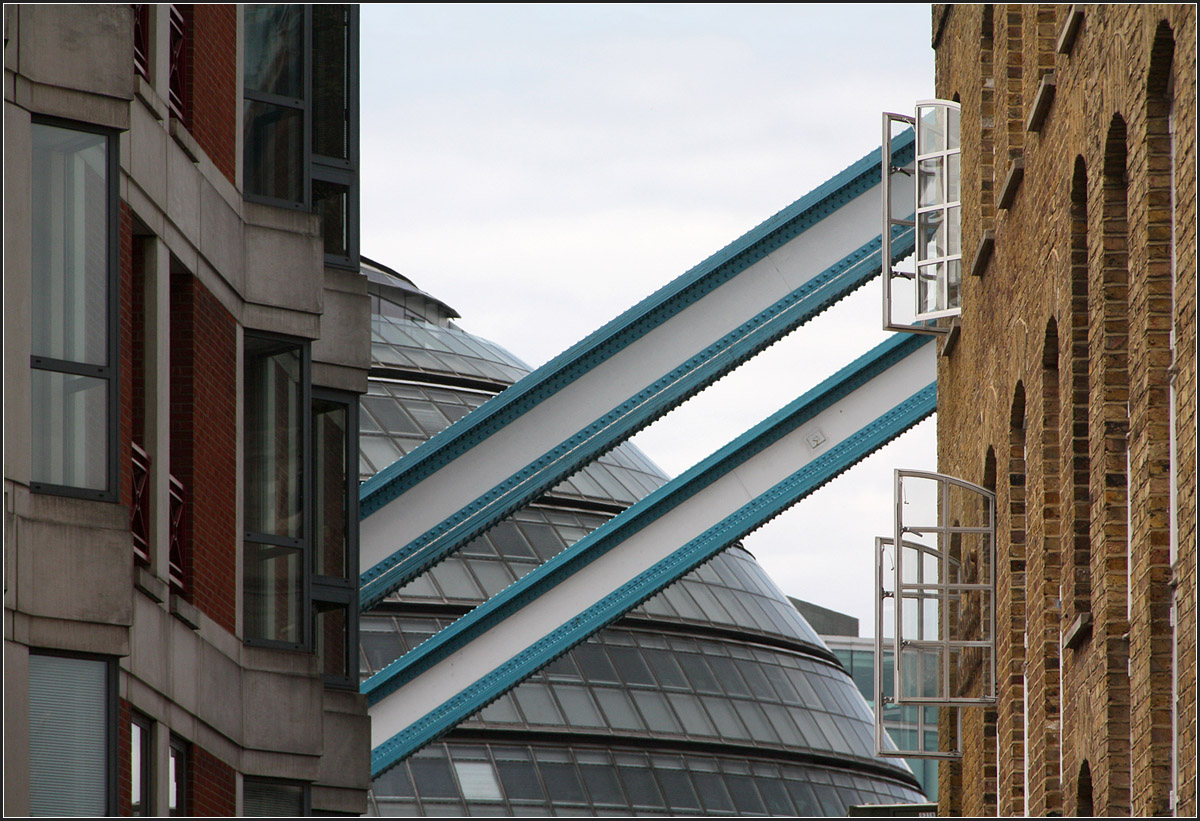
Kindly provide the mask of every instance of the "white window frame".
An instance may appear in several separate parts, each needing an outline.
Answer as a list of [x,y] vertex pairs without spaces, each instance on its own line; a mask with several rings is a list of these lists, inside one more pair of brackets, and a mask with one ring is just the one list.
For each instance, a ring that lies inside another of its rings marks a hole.
[[[991,704],[996,701],[995,608],[995,583],[996,495],[985,488],[944,474],[925,471],[896,469],[894,478],[895,504],[893,544],[902,545],[902,549],[895,551],[894,598],[895,695],[897,704],[921,704],[953,706]],[[907,648],[928,652],[935,661],[939,673],[935,694],[914,694],[905,687],[905,652]],[[905,521],[904,483],[906,479],[936,482],[937,492],[935,521]],[[950,573],[949,545],[955,535],[979,537],[979,550],[974,559],[980,571],[981,582],[954,581]],[[978,696],[954,695],[951,673],[959,653],[981,651],[986,662]],[[964,595],[982,600],[978,634],[971,638],[955,637],[948,634],[941,622]],[[954,518],[951,493],[955,489],[978,497],[983,510],[982,525],[960,525]],[[921,605],[931,601],[937,603],[938,625],[933,635],[926,635]],[[926,559],[931,555],[943,571],[932,581],[924,578]],[[917,636],[905,635],[906,615],[910,607],[916,607]],[[918,560],[912,574],[906,574],[907,550],[911,546]],[[924,538],[932,535],[936,540],[933,548],[905,536]]]

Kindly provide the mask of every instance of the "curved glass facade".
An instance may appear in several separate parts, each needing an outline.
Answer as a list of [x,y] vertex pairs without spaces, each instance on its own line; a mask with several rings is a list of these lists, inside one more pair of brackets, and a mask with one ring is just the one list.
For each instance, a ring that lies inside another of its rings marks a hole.
[[[443,738],[374,781],[369,811],[382,815],[627,815],[631,814],[844,815],[850,804],[923,802],[907,767],[873,755],[872,714],[845,670],[749,554],[734,546],[495,701]],[[403,588],[361,619],[361,672],[366,678],[667,481],[659,468],[628,443],[609,453]],[[529,369],[511,354],[454,326],[454,311],[394,273],[373,265],[367,269],[374,307],[372,383],[361,404],[361,474],[367,478],[485,401]]]

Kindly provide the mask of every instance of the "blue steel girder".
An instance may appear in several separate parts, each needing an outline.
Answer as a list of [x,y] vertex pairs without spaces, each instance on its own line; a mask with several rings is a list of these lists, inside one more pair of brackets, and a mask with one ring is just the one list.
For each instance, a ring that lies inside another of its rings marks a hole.
[[[609,410],[597,409],[598,418],[475,498],[458,504],[457,511],[364,571],[360,580],[360,605],[365,611],[510,513],[529,502],[879,274],[881,239],[876,236],[808,279],[803,284]],[[753,264],[879,183],[877,150],[625,313],[493,399],[363,485],[360,509],[364,519],[505,427],[572,382]],[[893,263],[912,252],[913,237],[911,228],[893,231]],[[911,137],[893,143],[893,164],[904,165],[912,156]]]
[[[719,552],[808,495],[934,412],[936,405],[936,385],[931,382],[901,392],[907,396],[849,436],[832,443],[828,450],[662,559],[516,652],[506,661],[404,727],[375,748],[372,759],[373,776],[381,774],[570,649]],[[895,368],[931,341],[928,336],[898,334],[618,516],[365,682],[362,688],[372,706],[429,671],[606,554],[760,452],[766,450],[872,380]]]

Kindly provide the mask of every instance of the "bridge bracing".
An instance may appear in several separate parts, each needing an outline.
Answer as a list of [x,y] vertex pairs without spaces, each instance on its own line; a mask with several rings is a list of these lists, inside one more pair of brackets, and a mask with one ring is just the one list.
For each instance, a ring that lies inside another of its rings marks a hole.
[[[364,611],[489,528],[880,273],[880,154],[877,150],[601,328],[364,484],[361,493],[363,573],[360,600]],[[935,347],[926,336],[898,335],[851,363],[792,403],[503,591],[364,683],[375,727],[373,774],[382,773],[572,648],[935,411]],[[894,229],[892,264],[912,251],[912,229]],[[912,135],[893,141],[892,167],[911,163]],[[898,208],[913,201],[910,178],[899,174],[891,184]]]

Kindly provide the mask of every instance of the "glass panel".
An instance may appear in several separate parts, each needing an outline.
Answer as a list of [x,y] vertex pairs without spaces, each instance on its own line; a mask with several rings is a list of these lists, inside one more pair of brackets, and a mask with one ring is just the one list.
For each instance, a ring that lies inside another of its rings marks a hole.
[[562,685],[556,685],[554,690],[565,713],[571,725],[581,727],[599,727],[606,725],[594,703],[587,688]]
[[303,110],[247,99],[244,102],[244,185],[246,193],[298,203],[303,201]]
[[501,760],[502,753],[497,751],[496,756],[497,760],[496,766],[508,797],[512,801],[543,801],[545,797],[534,763],[528,760],[515,761]]
[[961,144],[960,135],[960,110],[959,106],[946,106],[947,130],[947,135],[946,148],[949,150],[958,150]]
[[961,154],[955,153],[947,156],[946,161],[946,200],[950,203],[955,203],[961,201]]
[[349,69],[349,7],[343,4],[321,4],[312,6],[312,38],[313,68],[312,87],[313,153],[339,159],[349,159],[349,116],[350,102]]
[[656,768],[656,773],[671,809],[677,812],[682,811],[695,811],[700,809],[700,804],[690,777],[685,771],[674,769]]
[[343,605],[332,605],[322,604],[317,611],[315,630],[317,654],[324,676],[345,677],[349,675],[348,660],[348,632],[347,607]]
[[29,808],[32,815],[106,815],[106,805],[108,761],[107,722],[109,703],[107,663],[101,661],[43,655],[31,653],[29,657]]
[[301,620],[303,589],[302,560],[303,553],[301,549],[245,542],[245,607],[246,637],[299,644],[304,641]]
[[[593,803],[609,805],[623,805],[627,803],[617,780],[617,774],[611,764],[585,764],[580,760],[580,770]],[[582,758],[586,753],[577,753]]]
[[576,803],[584,803],[585,799],[583,789],[573,764],[540,761],[539,765],[551,802]]
[[31,402],[36,411],[32,416],[31,480],[35,482],[104,491],[108,483],[108,380],[42,370],[34,368],[31,373]]
[[466,800],[491,801],[501,801],[503,797],[496,774],[490,762],[470,761],[454,761],[454,768],[459,780],[463,796]]
[[627,683],[638,685],[654,685],[655,681],[650,671],[637,649],[624,647],[609,647],[609,653],[613,661]]
[[168,806],[170,816],[187,816],[187,747],[179,740],[172,738],[169,749],[169,762],[168,783],[169,787]]
[[945,214],[941,209],[933,211],[918,214],[919,260],[933,259],[944,256],[947,252],[946,237],[944,226]]
[[917,110],[917,125],[918,153],[923,155],[933,152],[946,150],[946,128],[945,107],[941,105],[931,105],[929,106],[919,106]]
[[304,97],[302,71],[303,49],[303,7],[298,5],[247,5],[244,9],[245,35],[244,71],[246,89],[295,98]]
[[943,160],[940,156],[918,161],[918,207],[923,207],[943,204]]
[[550,725],[559,725],[563,724],[563,718],[554,703],[546,686],[542,684],[528,682],[515,689],[513,693],[527,720],[530,724]]
[[572,654],[589,682],[619,683],[620,680],[604,649],[596,644],[584,643],[575,648]]
[[411,798],[415,796],[412,783],[405,763],[400,763],[372,781],[372,790],[376,796],[397,797]]
[[245,393],[245,517],[247,531],[285,537],[299,538],[303,531],[302,489],[303,466],[302,351],[296,344],[246,335],[244,383]]
[[660,808],[665,806],[663,799],[653,775],[646,766],[644,760],[639,765],[631,766],[622,765],[618,767],[619,773],[627,795],[634,806]]
[[349,186],[315,179],[312,182],[312,203],[314,211],[319,214],[324,244],[324,254],[344,257],[349,254]]
[[418,752],[409,762],[414,782],[422,798],[457,798],[459,794],[449,763],[440,749],[424,754]]
[[662,693],[652,691],[634,690],[632,695],[648,725],[649,729],[653,732],[675,734],[679,734],[681,729],[671,712]]
[[345,578],[348,572],[346,547],[348,520],[347,434],[348,406],[343,403],[318,398],[313,400],[313,444],[315,464],[314,476],[315,532],[314,570],[319,575]]
[[129,792],[130,796],[130,816],[147,816],[151,810],[149,798],[150,781],[147,776],[150,757],[149,750],[149,731],[136,719],[130,722],[130,747],[131,751]]
[[39,285],[33,290],[31,355],[96,365],[108,365],[109,219],[108,140],[105,136],[34,123],[32,127],[31,246],[32,280]]
[[611,727],[615,729],[644,730],[641,720],[637,716],[627,694],[623,691],[604,688],[596,688],[594,692],[606,716]]

